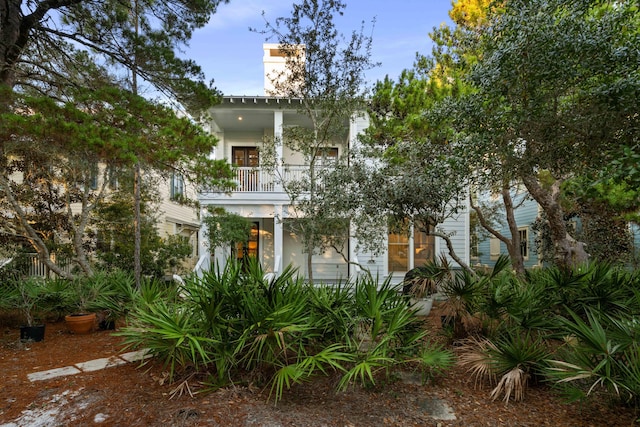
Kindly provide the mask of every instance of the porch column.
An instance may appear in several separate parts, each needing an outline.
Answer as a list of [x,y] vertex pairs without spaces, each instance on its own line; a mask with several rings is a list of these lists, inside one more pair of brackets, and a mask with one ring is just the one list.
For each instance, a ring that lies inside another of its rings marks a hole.
[[274,112],[274,128],[275,150],[275,156],[276,178],[274,189],[277,192],[283,192],[282,178],[284,177],[283,162],[283,110],[278,110]]
[[274,205],[274,224],[273,241],[274,261],[274,265],[273,270],[276,275],[282,272],[283,267],[282,262],[283,264],[283,205]]

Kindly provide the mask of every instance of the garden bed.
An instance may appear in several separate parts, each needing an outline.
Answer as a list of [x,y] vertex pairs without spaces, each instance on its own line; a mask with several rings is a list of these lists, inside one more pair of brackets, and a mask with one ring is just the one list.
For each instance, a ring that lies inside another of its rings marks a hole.
[[[267,400],[268,391],[252,384],[225,388],[216,392],[190,396],[186,393],[169,399],[175,385],[165,384],[161,366],[152,365],[147,369],[131,364],[37,382],[28,382],[28,373],[67,366],[94,359],[117,355],[121,348],[119,339],[106,330],[82,336],[71,335],[62,322],[47,324],[45,341],[25,344],[19,342],[19,330],[14,327],[3,327],[0,345],[0,367],[4,380],[0,386],[0,423],[16,422],[20,425],[91,425],[117,425],[140,426],[170,425],[205,426],[369,426],[378,425],[401,426],[615,426],[632,426],[637,416],[633,409],[613,405],[604,397],[587,404],[565,404],[545,385],[535,385],[528,390],[524,402],[505,404],[501,401],[490,401],[488,387],[476,389],[473,382],[461,368],[455,368],[444,377],[425,385],[400,380],[379,384],[373,389],[354,388],[342,393],[335,393],[336,378],[320,378],[311,383],[296,386],[285,393],[277,406]],[[429,412],[428,403],[435,398],[442,399],[452,407],[457,420],[435,420]],[[429,325],[437,335],[438,307],[431,313]]]

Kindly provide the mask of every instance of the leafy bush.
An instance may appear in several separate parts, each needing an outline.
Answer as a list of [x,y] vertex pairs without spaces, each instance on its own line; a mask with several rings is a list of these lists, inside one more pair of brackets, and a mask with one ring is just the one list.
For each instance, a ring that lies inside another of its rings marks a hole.
[[512,396],[520,400],[528,378],[539,378],[543,373],[572,399],[587,398],[596,389],[603,389],[629,401],[637,402],[640,389],[640,367],[637,337],[640,333],[639,324],[634,319],[640,311],[640,282],[637,273],[604,263],[592,263],[568,272],[554,267],[538,270],[528,271],[524,277],[506,274],[473,277],[469,275],[453,284],[461,289],[452,295],[466,314],[472,306],[478,311],[477,316],[490,320],[495,327],[483,329],[489,335],[467,339],[462,347],[461,363],[467,366],[477,381],[487,380],[496,385],[492,393],[493,398],[504,394],[506,401]]
[[392,366],[403,363],[418,364],[423,362],[434,375],[451,365],[452,355],[437,347],[429,358],[425,352],[425,331],[399,290],[386,281],[380,285],[371,277],[332,286],[328,285],[312,286],[298,276],[296,270],[289,267],[276,277],[268,279],[257,262],[244,265],[229,263],[222,270],[218,267],[201,278],[189,277],[178,293],[179,297],[158,295],[154,298],[138,298],[129,320],[129,325],[120,332],[129,346],[149,349],[169,370],[171,380],[198,372],[208,375],[207,383],[212,389],[231,382],[250,380],[270,386],[272,395],[277,402],[283,392],[293,384],[306,381],[319,374],[337,373],[342,375],[337,387],[344,389],[357,382],[367,384],[374,383],[379,372],[387,376]]
[[476,381],[488,380],[496,385],[490,395],[494,399],[504,394],[504,401],[508,402],[512,395],[514,400],[519,401],[524,399],[524,395],[529,379],[542,377],[542,372],[549,355],[547,343],[540,336],[536,336],[532,333],[519,330],[510,330],[493,339],[481,338],[471,338],[465,341],[461,348],[460,364],[467,367]]
[[596,389],[601,388],[627,402],[638,404],[640,396],[640,341],[640,323],[635,318],[627,317],[611,316],[596,310],[587,310],[586,321],[571,311],[569,317],[561,319],[569,338],[566,344],[558,351],[545,373],[550,377],[570,400],[581,399],[591,395]]

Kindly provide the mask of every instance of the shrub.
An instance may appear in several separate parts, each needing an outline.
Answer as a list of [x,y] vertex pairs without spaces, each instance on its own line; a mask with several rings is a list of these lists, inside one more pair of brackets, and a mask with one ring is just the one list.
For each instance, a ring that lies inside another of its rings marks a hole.
[[599,388],[603,389],[626,402],[638,403],[640,388],[640,341],[640,322],[630,317],[609,316],[596,310],[587,310],[585,320],[571,311],[569,318],[562,318],[561,322],[570,338],[550,362],[546,373],[570,400],[586,398]]
[[278,276],[269,280],[257,263],[244,264],[229,263],[222,270],[218,267],[201,278],[189,277],[176,298],[159,295],[153,298],[139,298],[129,318],[130,326],[122,329],[120,333],[130,347],[148,348],[169,370],[171,380],[198,372],[208,375],[207,386],[212,388],[250,378],[271,387],[271,395],[277,402],[285,390],[293,384],[309,380],[315,375],[335,372],[341,375],[338,387],[343,389],[356,382],[367,384],[374,383],[378,372],[388,375],[391,367],[403,363],[424,363],[433,375],[450,366],[451,355],[442,349],[438,358],[435,350],[430,358],[424,351],[425,331],[399,290],[386,281],[380,285],[371,277],[332,286],[322,285],[315,287],[304,282],[293,268],[288,267]]

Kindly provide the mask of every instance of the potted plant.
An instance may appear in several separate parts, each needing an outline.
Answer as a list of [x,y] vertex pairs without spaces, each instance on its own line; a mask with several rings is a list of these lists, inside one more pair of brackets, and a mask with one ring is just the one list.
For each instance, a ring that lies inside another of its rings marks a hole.
[[43,341],[45,332],[45,323],[36,320],[36,313],[41,309],[40,305],[44,295],[44,284],[42,279],[34,277],[28,278],[16,278],[11,281],[8,290],[8,294],[6,300],[13,308],[17,308],[21,313],[24,324],[20,326],[20,339],[23,341]]
[[410,296],[411,306],[416,310],[416,314],[423,316],[427,316],[430,312],[433,304],[433,295],[437,293],[442,283],[446,280],[451,277],[448,261],[444,256],[440,256],[440,263],[433,261],[429,262],[422,266],[413,269],[407,272],[403,280],[403,293]]
[[105,274],[104,280],[100,277],[94,277],[94,279],[102,281],[105,285],[101,289],[96,299],[92,305],[97,312],[99,328],[105,330],[115,329],[117,321],[126,316],[132,305],[135,293],[134,288],[134,278],[130,273],[119,270],[115,270],[108,273],[99,273],[99,275]]
[[72,280],[68,288],[70,305],[75,308],[72,313],[65,316],[65,321],[70,331],[76,334],[86,334],[92,331],[96,322],[96,314],[94,311],[94,304],[100,294],[103,283],[99,280],[94,280],[93,277],[79,277]]

